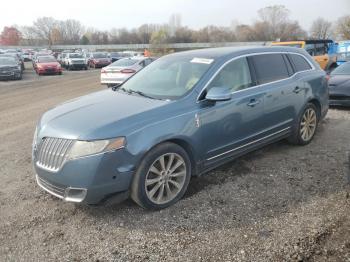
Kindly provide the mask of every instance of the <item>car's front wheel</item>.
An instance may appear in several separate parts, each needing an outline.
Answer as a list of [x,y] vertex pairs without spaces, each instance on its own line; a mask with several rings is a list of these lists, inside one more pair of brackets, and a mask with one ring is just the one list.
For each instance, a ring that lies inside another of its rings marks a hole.
[[303,145],[310,143],[314,136],[315,135],[319,119],[319,113],[316,106],[312,103],[308,103],[305,107],[300,117],[299,118],[297,125],[293,128],[291,137],[289,139],[290,142],[294,144]]
[[191,175],[191,162],[189,156],[183,148],[173,143],[163,143],[152,149],[143,159],[133,179],[131,190],[131,197],[136,203],[145,208],[150,209],[160,209],[165,208],[177,202],[185,193],[189,183]]

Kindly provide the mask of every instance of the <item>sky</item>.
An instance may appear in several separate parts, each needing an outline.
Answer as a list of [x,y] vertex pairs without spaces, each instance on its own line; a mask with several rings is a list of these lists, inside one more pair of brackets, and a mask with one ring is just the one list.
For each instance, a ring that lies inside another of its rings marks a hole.
[[290,19],[297,20],[304,29],[309,30],[312,22],[316,18],[321,17],[334,22],[338,17],[350,14],[350,0],[230,0],[128,0],[103,0],[99,1],[83,0],[61,0],[57,1],[37,0],[17,0],[14,6],[12,1],[1,1],[0,8],[7,12],[1,12],[0,19],[0,31],[4,26],[17,25],[31,25],[36,18],[44,16],[50,16],[60,20],[73,19],[79,20],[85,27],[93,27],[102,30],[108,30],[112,28],[135,28],[146,23],[168,23],[170,15],[176,13],[181,15],[182,25],[195,29],[203,27],[209,24],[213,24],[219,26],[230,26],[233,20],[240,23],[251,24],[257,19],[257,10],[264,7],[277,4],[286,6],[290,11]]

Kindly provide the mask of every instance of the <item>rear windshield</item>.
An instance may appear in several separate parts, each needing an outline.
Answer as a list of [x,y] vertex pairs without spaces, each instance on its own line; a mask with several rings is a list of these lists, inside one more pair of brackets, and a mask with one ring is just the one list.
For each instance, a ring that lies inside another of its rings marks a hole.
[[41,63],[56,62],[56,59],[53,57],[39,57],[38,61]]
[[121,59],[113,63],[112,62],[112,66],[119,66],[124,67],[133,65],[140,61],[141,60],[134,59],[130,59],[126,58],[128,59]]

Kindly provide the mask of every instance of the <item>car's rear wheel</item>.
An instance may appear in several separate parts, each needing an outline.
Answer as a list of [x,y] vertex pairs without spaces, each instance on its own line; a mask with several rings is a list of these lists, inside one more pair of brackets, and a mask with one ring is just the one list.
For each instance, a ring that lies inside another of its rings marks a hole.
[[136,203],[145,208],[150,209],[160,209],[165,208],[177,202],[184,195],[189,183],[191,175],[191,162],[185,150],[181,147],[172,143],[164,143],[157,146],[148,153],[142,161],[133,179],[131,190],[131,197]]
[[308,103],[304,109],[299,119],[298,123],[293,129],[291,137],[289,139],[290,142],[294,144],[303,145],[310,143],[314,136],[315,135],[319,119],[319,113],[317,107],[312,103]]

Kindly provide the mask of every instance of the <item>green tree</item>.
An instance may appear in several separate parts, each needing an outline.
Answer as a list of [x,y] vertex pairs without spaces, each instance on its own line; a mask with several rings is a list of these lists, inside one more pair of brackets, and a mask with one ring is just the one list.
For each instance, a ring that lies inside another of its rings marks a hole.
[[83,35],[80,40],[80,44],[84,45],[88,45],[90,42],[89,38],[85,35]]

